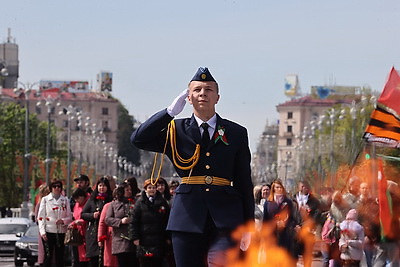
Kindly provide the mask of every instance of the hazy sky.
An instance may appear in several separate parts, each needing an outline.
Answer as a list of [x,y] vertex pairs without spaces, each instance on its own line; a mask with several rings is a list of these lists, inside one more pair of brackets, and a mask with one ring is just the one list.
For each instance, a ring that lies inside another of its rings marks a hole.
[[[338,85],[371,86],[374,90],[381,91],[391,67],[400,63],[400,0],[338,0],[332,1],[310,0],[285,1],[259,0],[216,0],[196,1],[184,0],[158,1],[148,0],[144,1],[128,0],[124,1],[78,0],[63,1],[51,0],[40,1],[30,0],[4,0],[1,4],[0,36],[5,42],[9,27],[19,46],[20,82],[35,82],[41,80],[86,80],[95,82],[97,73],[102,70],[113,72],[113,93],[138,120],[142,121],[168,105],[187,85],[199,66],[207,66],[220,85],[221,98],[216,110],[221,116],[240,123],[248,128],[251,146],[253,151],[267,121],[277,121],[276,105],[288,100],[284,94],[284,79],[287,74],[298,74],[302,93],[308,93],[311,85],[321,85],[334,82]],[[192,108],[188,104],[181,116],[189,116]]]

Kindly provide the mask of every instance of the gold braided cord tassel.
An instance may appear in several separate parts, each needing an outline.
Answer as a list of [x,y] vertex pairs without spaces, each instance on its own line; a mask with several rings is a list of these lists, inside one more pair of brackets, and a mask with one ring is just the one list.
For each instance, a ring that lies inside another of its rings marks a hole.
[[[182,170],[187,170],[191,169],[196,165],[199,160],[200,156],[200,145],[196,143],[196,148],[194,154],[188,159],[183,159],[179,154],[176,145],[176,135],[175,122],[176,121],[172,120],[169,125],[170,138],[172,154],[173,161],[176,167],[177,167]],[[182,166],[177,162],[177,158],[180,163],[184,164],[188,164],[192,161],[191,165],[184,167],[186,166]]]
[[[152,185],[156,185],[159,179],[161,172],[163,164],[165,154],[168,142],[169,139],[171,146],[172,156],[174,164],[176,167],[182,170],[187,170],[191,169],[192,170],[194,166],[198,163],[200,156],[200,145],[196,143],[195,153],[188,159],[183,159],[179,154],[176,145],[176,133],[175,122],[173,119],[168,126],[165,143],[162,155],[159,169],[158,170],[157,177],[154,181],[154,173],[156,168],[158,155],[160,153],[155,153],[153,168],[151,174],[150,181]],[[187,164],[192,163],[188,166],[181,166],[178,162],[183,164]]]

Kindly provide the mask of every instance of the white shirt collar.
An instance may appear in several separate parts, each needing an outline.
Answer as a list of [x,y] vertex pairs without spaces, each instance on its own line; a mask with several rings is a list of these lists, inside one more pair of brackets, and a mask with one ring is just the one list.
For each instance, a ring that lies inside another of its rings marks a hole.
[[[209,127],[208,130],[211,138],[216,128],[217,120],[217,116],[215,113],[208,121],[204,121],[210,126]],[[200,132],[201,136],[203,132],[203,128],[199,126],[204,122],[194,114],[193,114],[196,121],[200,129]]]

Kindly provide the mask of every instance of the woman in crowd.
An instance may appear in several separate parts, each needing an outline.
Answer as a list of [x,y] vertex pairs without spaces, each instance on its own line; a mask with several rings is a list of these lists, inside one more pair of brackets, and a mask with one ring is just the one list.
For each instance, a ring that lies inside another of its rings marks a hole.
[[261,199],[261,193],[262,185],[255,185],[253,189],[253,193],[255,204],[255,209],[254,213],[255,221],[255,229],[258,231],[260,231],[262,226],[263,214],[263,205],[262,208],[260,203]]
[[170,244],[170,239],[166,231],[166,227],[168,220],[170,208],[167,202],[157,190],[156,184],[151,183],[150,178],[144,182],[144,190],[136,204],[133,220],[133,237],[134,243],[137,247],[137,255],[139,259],[141,267],[162,267],[168,242]]
[[[98,243],[98,225],[100,217],[101,212],[105,204],[112,200],[112,192],[110,187],[109,180],[105,177],[101,177],[97,182],[94,190],[84,207],[81,214],[81,218],[88,223],[86,234],[86,255],[90,260],[90,266],[95,267],[99,266],[99,257],[102,256]],[[102,257],[101,259],[100,265],[102,265]]]
[[[68,226],[73,228],[77,228],[82,236],[85,236],[86,233],[87,223],[85,220],[81,219],[81,213],[84,207],[90,196],[87,192],[82,189],[78,188],[73,192],[72,197],[75,201],[75,204],[73,210],[73,215],[74,221]],[[78,263],[78,267],[87,267],[90,259],[86,257],[86,244],[85,242],[81,245],[79,245],[77,249],[78,253],[78,258],[73,261]]]
[[[167,182],[164,178],[160,177],[157,181],[157,190],[163,197],[167,202],[168,203],[170,208],[172,207],[172,197],[169,184]],[[168,264],[169,267],[172,267],[176,265],[175,263],[173,251],[172,243],[167,245],[166,252],[166,257]]]
[[261,188],[261,195],[260,204],[263,205],[268,198],[270,194],[271,189],[271,185],[267,184],[263,184]]
[[140,189],[139,189],[136,177],[132,176],[132,177],[127,178],[124,182],[128,183],[131,187],[132,191],[132,195],[136,201],[140,196]]
[[118,267],[129,266],[137,266],[137,263],[135,259],[135,249],[131,237],[132,235],[130,225],[133,216],[135,201],[132,195],[132,190],[130,184],[124,182],[117,187],[115,200],[112,201],[107,211],[105,221],[107,225],[113,227],[112,246],[112,254],[116,256],[118,260]]
[[170,194],[172,197],[172,199],[175,194],[175,191],[176,189],[179,185],[179,181],[175,180],[171,180],[169,184]]
[[170,191],[169,186],[165,179],[161,177],[159,177],[159,179],[157,181],[157,191],[161,193],[161,194],[164,198],[170,205],[170,201],[172,197]]
[[293,258],[297,260],[297,253],[294,240],[295,240],[295,227],[297,224],[294,215],[295,212],[293,203],[287,196],[285,188],[280,180],[277,180],[272,183],[271,188],[271,192],[267,200],[264,205],[264,212],[263,221],[267,223],[266,227],[274,227],[276,232],[277,237],[278,245],[286,249]]
[[[41,201],[42,198],[46,196],[50,193],[49,188],[46,184],[41,184],[38,189],[37,201],[35,207],[35,220],[38,225],[38,214]],[[41,265],[43,264],[44,260],[45,253],[43,243],[41,238],[39,235],[38,242],[38,264]]]
[[56,266],[64,266],[64,248],[65,250],[64,240],[67,226],[72,220],[72,216],[68,199],[61,194],[62,190],[62,182],[59,180],[55,180],[50,185],[50,194],[42,198],[38,213],[39,227],[40,235],[44,244],[45,252],[45,256],[43,266],[52,266],[53,253],[55,253]]
[[[112,202],[107,202],[104,206],[101,213],[99,221],[98,232],[98,243],[99,247],[103,250],[103,265],[106,267],[117,267],[118,265],[117,257],[114,255],[112,255],[112,233],[113,235],[112,227],[109,227],[105,222],[106,215],[109,208]],[[110,183],[110,187],[113,193],[113,200],[116,196],[116,184],[115,179],[111,176],[106,176]]]

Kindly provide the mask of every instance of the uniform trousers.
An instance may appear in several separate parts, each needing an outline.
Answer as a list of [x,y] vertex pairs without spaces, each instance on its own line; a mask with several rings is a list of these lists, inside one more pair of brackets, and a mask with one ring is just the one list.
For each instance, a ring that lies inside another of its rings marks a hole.
[[177,267],[222,267],[226,267],[227,254],[227,250],[238,244],[231,239],[231,230],[217,228],[214,223],[210,215],[208,215],[206,225],[203,233],[182,232],[178,231],[172,231],[172,241],[175,260]]

